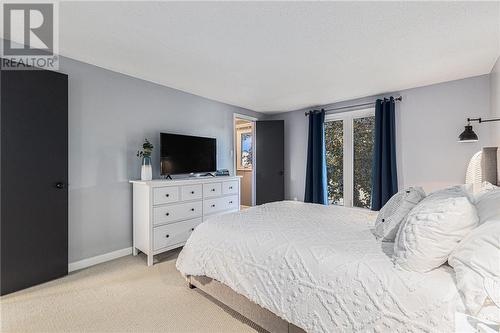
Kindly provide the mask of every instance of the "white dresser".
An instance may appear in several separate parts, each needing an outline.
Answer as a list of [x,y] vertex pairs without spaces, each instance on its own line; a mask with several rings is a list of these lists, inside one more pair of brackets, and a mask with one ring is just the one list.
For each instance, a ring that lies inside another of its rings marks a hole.
[[140,251],[146,254],[148,266],[153,265],[153,256],[172,249],[183,246],[196,226],[213,215],[239,211],[240,207],[240,177],[227,177],[193,178],[174,180],[130,181],[133,185],[133,252],[135,256]]

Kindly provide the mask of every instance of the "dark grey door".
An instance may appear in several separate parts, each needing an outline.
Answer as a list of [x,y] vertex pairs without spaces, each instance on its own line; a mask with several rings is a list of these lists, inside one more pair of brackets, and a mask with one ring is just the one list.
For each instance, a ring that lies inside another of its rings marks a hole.
[[54,72],[38,70],[9,71],[0,71],[1,79],[1,166],[0,173],[1,199],[0,226],[1,230],[0,265],[1,295],[5,294],[67,275],[68,265],[68,79],[66,75]]
[[256,147],[255,152],[256,156],[255,160],[256,166],[256,204],[258,205],[271,202],[284,200],[284,120],[274,120],[272,121],[257,121],[255,132]]

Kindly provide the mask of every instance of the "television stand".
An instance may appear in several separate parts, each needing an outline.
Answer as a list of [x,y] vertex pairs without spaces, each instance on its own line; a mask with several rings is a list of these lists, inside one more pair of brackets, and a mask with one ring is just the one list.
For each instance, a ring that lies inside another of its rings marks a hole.
[[130,181],[133,185],[133,229],[133,253],[140,251],[147,255],[148,266],[153,265],[153,256],[183,246],[197,226],[212,216],[224,213],[240,211],[240,176],[216,178],[212,177],[188,178],[168,180],[140,181]]

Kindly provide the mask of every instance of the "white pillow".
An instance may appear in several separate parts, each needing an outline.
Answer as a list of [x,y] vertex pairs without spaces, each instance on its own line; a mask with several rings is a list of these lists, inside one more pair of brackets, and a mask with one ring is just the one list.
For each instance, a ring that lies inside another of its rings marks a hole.
[[[450,256],[448,262],[454,268],[456,276],[457,286],[464,300],[465,305],[470,314],[477,315],[483,306],[493,303],[500,308],[500,219],[494,219],[485,222],[475,229],[464,238]],[[500,205],[500,200],[497,204]]]
[[420,187],[410,187],[410,188],[400,191],[396,194],[383,206],[378,215],[376,220],[374,233],[377,238],[383,241],[393,242],[396,236],[400,224],[406,217],[413,207],[415,207],[425,196],[424,190]]
[[489,192],[489,191],[498,190],[500,189],[500,187],[494,185],[488,182],[481,182],[483,183],[479,183],[471,184],[474,198],[474,202],[475,201],[479,200],[482,196],[483,195]]
[[450,254],[461,240],[478,224],[478,216],[475,208],[466,196],[460,196],[453,190],[435,192],[424,199],[409,213],[405,221],[401,225],[396,238],[393,258],[396,265],[409,271],[426,272],[438,267],[446,262]]
[[462,185],[457,185],[449,187],[430,193],[427,197],[430,198],[443,198],[460,197],[464,197],[468,198],[470,202],[474,202],[473,185],[471,184],[466,184]]
[[488,187],[479,193],[475,197],[475,202],[479,217],[481,223],[494,219],[500,220],[500,187],[495,186],[490,184],[490,187]]

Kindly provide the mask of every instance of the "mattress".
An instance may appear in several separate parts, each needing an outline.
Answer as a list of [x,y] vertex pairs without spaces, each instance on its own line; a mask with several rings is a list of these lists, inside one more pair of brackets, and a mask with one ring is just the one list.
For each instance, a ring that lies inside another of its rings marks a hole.
[[286,201],[267,204],[235,213],[213,217],[197,227],[179,255],[176,266],[183,275],[205,276],[215,279],[287,321],[300,327],[309,332],[381,332],[385,331],[438,332],[453,332],[455,313],[464,311],[464,307],[456,287],[452,268],[446,265],[427,273],[408,272],[395,268],[391,260],[394,243],[382,243],[376,240],[372,233],[376,213],[367,210]]

